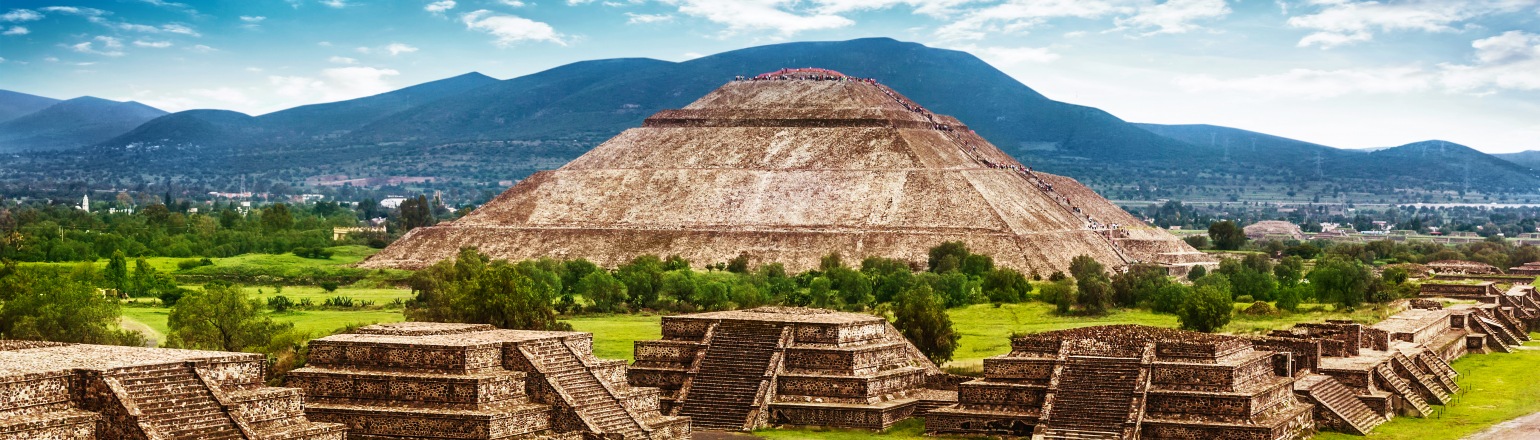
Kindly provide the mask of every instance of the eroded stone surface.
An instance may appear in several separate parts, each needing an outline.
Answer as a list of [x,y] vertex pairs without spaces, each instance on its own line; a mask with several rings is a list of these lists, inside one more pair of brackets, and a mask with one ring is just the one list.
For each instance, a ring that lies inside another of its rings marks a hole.
[[641,254],[680,255],[700,265],[747,255],[751,263],[782,262],[792,271],[817,267],[819,257],[835,252],[854,258],[880,256],[924,263],[927,249],[945,241],[965,241],[974,252],[992,255],[997,264],[1032,274],[1065,270],[1073,257],[1087,254],[1114,268],[1137,260],[1165,264],[1180,271],[1213,261],[1163,230],[1149,227],[1071,178],[1032,171],[978,136],[954,118],[930,113],[896,92],[874,82],[835,77],[831,80],[732,81],[682,109],[660,111],[638,127],[625,131],[559,169],[534,174],[470,214],[451,223],[417,229],[363,263],[364,267],[419,268],[452,256],[463,246],[473,246],[497,259],[585,258],[604,266],[617,266]]

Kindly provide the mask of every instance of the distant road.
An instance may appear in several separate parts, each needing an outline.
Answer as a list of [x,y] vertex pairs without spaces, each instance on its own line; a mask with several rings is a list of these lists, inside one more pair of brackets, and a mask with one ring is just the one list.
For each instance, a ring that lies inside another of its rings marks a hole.
[[120,320],[121,327],[126,330],[138,332],[144,335],[146,340],[145,347],[157,347],[159,342],[164,339],[164,336],[152,328],[145,324],[123,315]]

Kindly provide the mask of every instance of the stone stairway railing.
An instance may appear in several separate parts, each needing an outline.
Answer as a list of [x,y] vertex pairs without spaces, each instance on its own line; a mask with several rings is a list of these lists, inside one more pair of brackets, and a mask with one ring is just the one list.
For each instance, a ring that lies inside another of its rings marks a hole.
[[1312,381],[1305,390],[1305,394],[1318,405],[1347,423],[1351,434],[1366,435],[1375,427],[1387,421],[1384,417],[1365,404],[1353,391],[1332,377],[1323,375],[1316,375],[1306,379]]
[[[1484,315],[1476,315],[1478,320],[1487,328],[1488,334],[1496,337],[1506,346],[1516,346],[1522,344],[1521,340],[1511,333],[1507,327],[1495,319]],[[1505,353],[1508,347],[1503,347]]]
[[1432,415],[1432,408],[1426,400],[1404,380],[1394,372],[1388,363],[1380,363],[1373,371],[1374,376],[1378,378],[1387,389],[1398,395],[1411,406],[1415,416],[1420,417],[1426,417]]
[[749,428],[757,414],[755,403],[760,402],[769,374],[784,331],[783,325],[763,322],[737,321],[724,321],[719,324],[693,381],[689,399],[682,402],[680,414],[691,418],[692,427],[707,430],[741,431]]
[[[707,350],[703,348],[696,349],[692,360],[687,368],[685,377],[675,397],[675,403],[668,415],[679,415],[682,408],[682,403],[688,399],[695,377],[699,372]],[[719,323],[713,322],[707,328],[703,334],[700,343],[702,347],[709,347],[711,343]]]
[[126,393],[126,400],[131,400],[137,408],[140,425],[146,425],[165,440],[231,440],[247,438],[236,423],[220,404],[202,380],[196,376],[192,368],[185,364],[170,364],[160,367],[135,370],[114,375]]
[[765,374],[765,380],[760,381],[760,387],[756,394],[756,399],[753,405],[754,409],[749,417],[748,428],[752,428],[769,424],[769,405],[775,398],[777,387],[777,379],[784,370],[785,348],[791,345],[794,337],[791,326],[783,326],[777,340],[776,349],[773,353]]

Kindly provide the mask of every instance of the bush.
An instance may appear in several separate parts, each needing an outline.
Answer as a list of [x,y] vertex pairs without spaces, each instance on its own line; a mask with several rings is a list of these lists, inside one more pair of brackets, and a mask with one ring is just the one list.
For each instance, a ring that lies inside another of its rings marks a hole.
[[293,249],[292,253],[297,256],[310,259],[329,259],[333,256],[333,252],[328,249],[320,247],[311,248],[309,247],[301,247]]
[[182,260],[177,263],[178,270],[187,270],[199,267],[214,265],[213,264],[212,260],[208,258],[204,258],[200,259],[194,259]]
[[1235,302],[1242,303],[1246,303],[1255,302],[1255,298],[1251,295],[1240,295],[1236,297]]
[[282,313],[287,311],[295,305],[288,297],[281,295],[276,295],[269,298],[267,302],[268,307],[274,312]]
[[359,303],[350,297],[344,296],[337,296],[328,298],[323,302],[323,306],[327,307],[350,308],[358,307]]
[[1277,310],[1271,305],[1265,302],[1257,301],[1247,308],[1243,310],[1243,313],[1250,316],[1271,316],[1277,314]]
[[1213,285],[1200,285],[1194,293],[1186,298],[1177,314],[1182,328],[1201,332],[1210,333],[1222,328],[1230,322],[1233,312],[1233,303],[1229,292]]
[[339,287],[338,283],[334,281],[324,281],[319,283],[319,287],[325,291],[329,293],[335,292]]
[[177,288],[173,289],[168,289],[161,292],[158,297],[164,307],[172,307],[188,292],[186,289]]

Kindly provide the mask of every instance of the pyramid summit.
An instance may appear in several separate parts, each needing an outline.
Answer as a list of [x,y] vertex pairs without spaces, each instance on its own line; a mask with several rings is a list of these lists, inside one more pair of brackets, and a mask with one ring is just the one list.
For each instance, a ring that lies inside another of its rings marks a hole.
[[495,258],[583,258],[611,267],[643,254],[679,255],[703,265],[747,255],[753,263],[782,262],[792,271],[816,268],[820,257],[835,251],[847,257],[879,256],[924,263],[929,248],[946,241],[964,241],[974,252],[992,255],[997,264],[1040,274],[1066,269],[1073,256],[1088,255],[1115,268],[1143,260],[1181,267],[1208,261],[1176,237],[1146,225],[1071,178],[1033,171],[986,141],[953,117],[935,114],[879,82],[821,69],[786,69],[761,75],[737,78],[683,108],[661,111],[558,169],[536,173],[465,217],[446,224],[416,229],[364,263],[364,268],[420,268],[453,256],[461,247],[474,247]]

